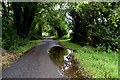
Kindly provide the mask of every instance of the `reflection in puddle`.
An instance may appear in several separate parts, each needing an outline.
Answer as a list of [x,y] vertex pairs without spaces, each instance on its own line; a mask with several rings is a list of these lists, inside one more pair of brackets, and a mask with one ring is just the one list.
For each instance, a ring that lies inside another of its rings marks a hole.
[[88,78],[84,76],[83,77],[82,71],[83,70],[78,67],[78,63],[75,59],[74,61],[74,57],[71,55],[72,51],[72,50],[61,48],[63,47],[56,46],[54,47],[53,47],[49,49],[50,59],[58,66],[60,70],[59,69],[60,75],[61,75],[66,78]]

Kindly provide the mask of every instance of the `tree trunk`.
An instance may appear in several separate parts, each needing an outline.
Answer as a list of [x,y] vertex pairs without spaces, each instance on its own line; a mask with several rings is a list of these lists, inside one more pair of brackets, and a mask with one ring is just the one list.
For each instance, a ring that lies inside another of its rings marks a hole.
[[41,25],[39,23],[39,31],[38,33],[41,37],[42,35]]
[[[93,29],[91,29],[91,46],[93,46]],[[92,9],[92,15],[91,24],[94,24],[94,11]]]
[[14,27],[17,31],[18,36],[22,37],[22,33],[21,30],[22,32],[21,19],[21,13],[22,11],[21,6],[23,6],[19,3],[20,4],[16,3],[13,2],[12,4],[14,15]]

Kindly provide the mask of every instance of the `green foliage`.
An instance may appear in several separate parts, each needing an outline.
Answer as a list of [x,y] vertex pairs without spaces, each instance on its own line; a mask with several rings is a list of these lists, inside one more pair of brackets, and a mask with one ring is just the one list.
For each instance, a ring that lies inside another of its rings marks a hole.
[[71,3],[72,9],[70,9],[70,15],[72,16],[73,20],[73,27],[74,25],[73,29],[72,40],[70,41],[77,43],[82,44],[80,45],[85,45],[87,43],[88,39],[88,26],[86,25],[90,24],[91,13],[89,7],[89,5],[85,3]]
[[101,46],[102,50],[105,51],[111,51],[108,49],[115,50],[119,47],[117,47],[119,41],[120,35],[119,19],[120,19],[118,16],[118,12],[117,14],[116,9],[118,8],[118,4],[116,3],[102,3],[104,4],[100,4],[104,6],[103,7],[99,7],[98,10],[94,9],[95,14],[94,17],[95,21],[93,22],[97,24],[91,25],[89,25],[90,29],[92,28],[94,30],[92,34],[93,34],[93,38],[94,44],[93,42],[94,46],[98,45]]
[[36,40],[41,38],[41,37],[38,33],[38,31],[34,30],[29,32],[29,36],[28,36],[30,40]]
[[70,39],[70,37],[69,33],[66,35],[65,35],[59,39],[65,40],[63,39]]
[[[120,22],[119,24],[120,15],[119,17],[120,11],[119,13],[120,8],[119,1],[118,3],[114,2],[98,3],[86,2],[79,2],[73,3],[75,2],[67,3],[41,3],[43,2],[37,3],[17,3],[11,2],[4,3],[3,1],[2,6],[2,8],[0,7],[2,10],[2,22],[3,30],[2,28],[3,34],[2,33],[3,41],[3,47],[7,50],[17,49],[17,47],[25,45],[28,40],[28,39],[33,40],[41,39],[42,38],[42,33],[46,33],[48,37],[49,36],[57,36],[57,37],[62,39],[69,38],[69,35],[71,36],[72,42],[75,42],[84,46],[87,44],[91,44],[90,43],[93,39],[93,46],[96,47],[100,48],[104,51],[117,50],[119,46],[120,32]],[[69,32],[68,32],[71,28],[73,32],[70,35]],[[93,32],[90,31],[93,30]],[[71,16],[72,18],[69,17]]]
[[[104,51],[108,51],[109,49],[114,50],[115,50],[119,47],[116,46],[118,46],[118,42],[120,38],[120,29],[119,18],[120,20],[119,11],[118,13],[119,7],[120,9],[119,3],[114,2],[98,3],[91,3],[93,2],[87,3],[82,2],[80,3],[70,3],[68,4],[72,7],[70,7],[70,13],[73,19],[73,32],[71,36],[72,36],[72,42],[76,42],[81,44],[84,45],[89,41],[89,45],[91,40],[92,41],[93,39],[93,46],[95,47],[99,46]],[[93,30],[93,32],[90,31]]]
[[[28,36],[28,32],[30,27],[31,26],[32,18],[31,17],[35,15],[33,14],[31,14],[35,12],[34,11],[32,12],[32,8],[33,9],[35,6],[34,2],[33,4],[31,3],[32,4],[24,3],[8,3],[10,2],[4,3],[3,1],[2,6],[3,7],[2,12],[3,16],[2,17],[2,47],[8,51],[9,52],[14,52],[12,51],[17,50],[18,47],[26,45],[29,40],[29,39],[24,37]],[[25,11],[28,11],[25,9],[29,6],[31,10],[31,11],[28,12],[26,14]],[[28,19],[27,17],[29,17],[30,20],[31,18],[31,20],[27,21],[29,20],[26,20],[26,18]],[[30,12],[31,12],[32,13],[28,13]],[[22,10],[23,9],[25,10]],[[26,21],[28,22],[25,22]]]
[[2,31],[2,35],[3,33],[2,38],[2,47],[7,50],[11,50],[9,51],[16,49],[16,46],[19,45],[15,43],[18,41],[16,41],[18,37],[16,34],[16,31],[13,29],[12,24],[13,24],[11,20],[9,24],[7,24],[9,20],[8,18],[3,18],[2,21],[3,22],[2,27],[3,25]]
[[11,63],[8,61],[4,63],[6,64],[4,65],[9,65]]
[[[49,10],[49,14],[48,12],[46,16],[48,24],[54,29],[52,30],[56,30],[59,38],[60,38],[65,35],[67,34],[68,26],[66,22],[65,21],[65,15],[66,15],[64,10],[62,10],[63,5],[58,5],[60,4],[55,3],[57,4],[53,4],[53,7],[52,5],[50,9],[52,10]],[[61,6],[59,7],[61,8],[55,9],[57,5]]]

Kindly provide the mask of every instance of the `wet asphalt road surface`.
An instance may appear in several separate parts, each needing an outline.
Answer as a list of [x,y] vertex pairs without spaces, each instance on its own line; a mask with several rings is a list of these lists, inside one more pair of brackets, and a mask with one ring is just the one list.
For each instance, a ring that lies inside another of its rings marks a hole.
[[60,46],[58,42],[49,37],[46,38],[40,42],[37,46],[30,51],[28,52],[14,63],[9,66],[11,67],[9,67],[4,70],[3,69],[2,76],[4,78],[62,78],[62,77],[59,73],[59,68],[51,61],[48,53],[48,49],[54,46]]

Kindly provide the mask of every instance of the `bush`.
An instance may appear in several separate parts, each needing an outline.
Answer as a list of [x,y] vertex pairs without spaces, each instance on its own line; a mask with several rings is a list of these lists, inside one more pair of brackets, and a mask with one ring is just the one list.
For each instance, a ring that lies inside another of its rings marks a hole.
[[2,48],[3,48],[9,52],[14,52],[12,51],[17,50],[17,47],[25,45],[28,41],[30,39],[26,39],[20,38],[17,34],[17,32],[13,27],[12,19],[9,23],[8,25],[7,23],[7,19],[9,22],[9,19],[5,18],[1,19],[3,20],[3,24],[2,27],[3,25],[2,30]]
[[93,45],[97,47],[100,46],[103,51],[108,51],[108,49],[115,50],[119,47],[118,46],[120,36],[119,33],[120,35],[119,31],[116,31],[117,27],[109,26],[105,26],[101,25],[98,27],[97,25],[93,25],[94,32],[93,33]]

